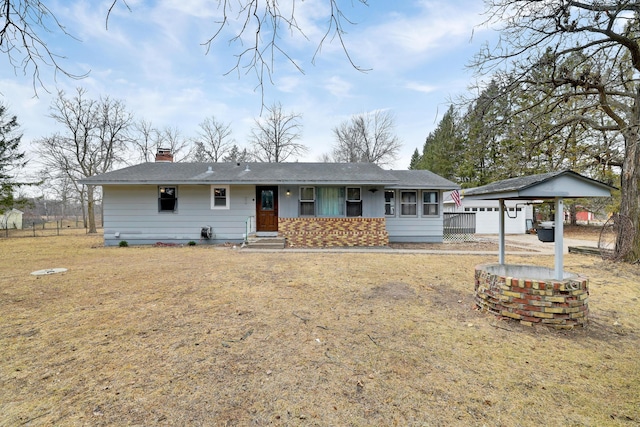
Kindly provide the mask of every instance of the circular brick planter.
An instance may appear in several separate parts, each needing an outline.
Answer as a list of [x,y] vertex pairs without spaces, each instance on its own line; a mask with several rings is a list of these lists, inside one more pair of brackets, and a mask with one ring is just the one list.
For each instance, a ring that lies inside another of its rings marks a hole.
[[552,269],[536,266],[505,264],[484,264],[475,267],[475,302],[478,307],[499,316],[515,319],[528,326],[539,324],[553,327],[557,329],[571,329],[576,326],[583,326],[587,323],[588,309],[588,279],[566,271],[562,280],[556,280]]

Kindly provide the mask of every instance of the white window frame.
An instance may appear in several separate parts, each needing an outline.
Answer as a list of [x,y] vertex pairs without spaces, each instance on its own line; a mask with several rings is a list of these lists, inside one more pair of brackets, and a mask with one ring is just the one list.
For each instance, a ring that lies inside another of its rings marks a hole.
[[[210,204],[212,210],[230,210],[230,185],[211,185],[210,194]],[[225,196],[224,198],[225,202],[225,206],[216,206],[215,201],[216,203],[216,197],[215,192],[219,189],[225,189]]]

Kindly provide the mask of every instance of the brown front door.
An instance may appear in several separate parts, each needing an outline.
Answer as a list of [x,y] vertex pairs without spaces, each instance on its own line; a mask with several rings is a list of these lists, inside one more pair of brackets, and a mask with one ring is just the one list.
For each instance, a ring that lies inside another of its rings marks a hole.
[[258,186],[256,189],[256,231],[278,231],[278,186]]

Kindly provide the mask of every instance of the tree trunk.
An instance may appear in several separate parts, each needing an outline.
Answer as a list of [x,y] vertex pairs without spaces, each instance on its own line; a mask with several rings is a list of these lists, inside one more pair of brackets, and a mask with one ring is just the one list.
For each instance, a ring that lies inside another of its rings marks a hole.
[[94,187],[90,185],[87,188],[87,212],[89,227],[88,233],[97,233],[96,225],[95,220],[95,214],[94,210],[95,206],[94,193]]
[[574,203],[572,203],[569,208],[570,220],[570,225],[575,226],[577,225],[577,211],[576,204]]
[[[621,193],[620,214],[629,218],[633,224],[633,230],[629,230],[633,235],[633,242],[631,250],[625,258],[626,261],[633,262],[640,260],[640,216],[639,189],[638,184],[640,177],[640,148],[638,145],[640,141],[639,128],[640,130],[640,87],[636,95],[630,126],[623,133],[625,140],[625,156],[622,169],[621,180]],[[622,232],[618,237],[618,248],[622,240]]]
[[80,186],[79,196],[79,200],[83,222],[83,228],[87,229],[87,218],[85,201],[86,193],[84,186]]

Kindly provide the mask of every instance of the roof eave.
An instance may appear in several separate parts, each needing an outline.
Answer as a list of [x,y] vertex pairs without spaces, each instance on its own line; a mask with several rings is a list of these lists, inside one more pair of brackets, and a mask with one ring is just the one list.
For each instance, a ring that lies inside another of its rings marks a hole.
[[[510,191],[506,192],[495,193],[491,192],[487,192],[472,194],[463,193],[463,198],[466,200],[489,200],[512,199],[525,199],[516,191]],[[527,200],[531,199],[529,196]]]
[[307,181],[297,180],[289,181],[285,180],[261,181],[241,181],[219,180],[209,180],[205,181],[201,180],[196,181],[192,180],[146,180],[124,181],[109,180],[105,181],[97,181],[79,180],[78,183],[86,185],[211,185],[215,184],[224,185],[356,185],[379,186],[387,186],[396,183],[391,181],[374,181],[370,180],[360,181],[347,180],[343,181],[327,181],[311,180]]
[[422,184],[418,185],[414,184],[399,184],[395,183],[386,187],[392,189],[433,189],[446,191],[459,190],[461,187],[458,185],[436,185]]

